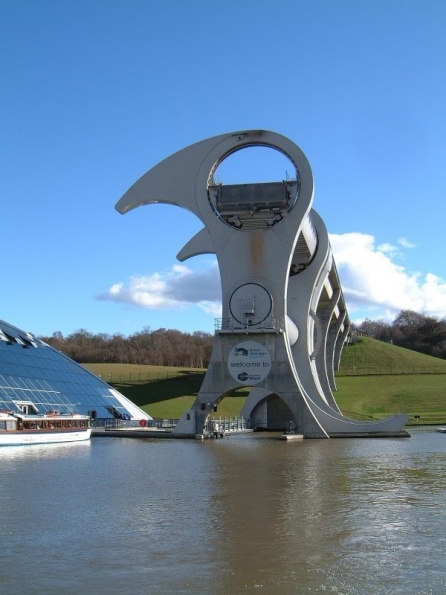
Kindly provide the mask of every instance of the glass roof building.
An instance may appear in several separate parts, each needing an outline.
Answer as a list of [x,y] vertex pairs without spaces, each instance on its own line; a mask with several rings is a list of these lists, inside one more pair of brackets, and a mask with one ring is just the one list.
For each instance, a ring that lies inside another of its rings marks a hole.
[[0,320],[0,409],[16,412],[43,414],[53,410],[62,413],[77,413],[88,415],[94,420],[121,419],[144,419],[148,420],[152,418],[117,391],[80,365],[31,334]]

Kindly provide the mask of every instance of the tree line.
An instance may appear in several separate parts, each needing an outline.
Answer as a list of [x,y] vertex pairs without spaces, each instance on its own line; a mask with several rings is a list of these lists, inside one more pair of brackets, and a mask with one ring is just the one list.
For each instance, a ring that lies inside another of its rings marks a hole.
[[[65,337],[58,331],[50,337],[39,337],[44,341],[78,363],[125,363],[197,368],[206,368],[209,363],[213,342],[213,335],[197,331],[191,334],[163,328],[155,330],[145,327],[142,331],[126,336],[119,334],[93,334],[82,328]],[[373,338],[440,358],[446,359],[446,318],[439,319],[403,309],[392,323],[388,323],[382,320],[366,320],[358,325],[352,325],[353,334],[364,334]]]
[[80,329],[69,335],[64,337],[60,331],[56,332],[50,337],[40,337],[40,339],[79,363],[124,363],[195,368],[206,368],[209,363],[213,342],[213,335],[197,331],[191,334],[163,328],[152,331],[148,326],[142,330],[126,337],[118,333],[113,335],[101,333],[97,334],[90,333],[85,329]]
[[440,319],[428,316],[409,310],[402,310],[396,317],[393,322],[389,323],[382,320],[371,320],[367,319],[359,325],[353,325],[353,332],[359,334],[364,334],[370,337],[439,358],[446,359],[446,318]]

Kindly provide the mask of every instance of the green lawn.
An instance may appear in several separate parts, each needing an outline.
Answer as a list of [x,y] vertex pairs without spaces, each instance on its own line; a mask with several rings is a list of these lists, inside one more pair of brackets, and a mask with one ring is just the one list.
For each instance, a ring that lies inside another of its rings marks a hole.
[[[446,360],[442,360],[367,338],[363,338],[358,342],[344,349],[340,368],[336,380],[338,390],[333,394],[341,410],[346,416],[358,419],[379,419],[393,413],[408,413],[412,424],[446,424]],[[185,368],[172,368],[126,364],[85,364],[86,368],[99,375],[151,416],[158,418],[178,418],[194,403],[206,370],[193,370]],[[219,404],[217,416],[235,416],[240,413],[249,390],[243,387],[232,396],[228,396]],[[420,416],[418,421],[414,416]]]
[[393,413],[407,413],[410,417],[410,423],[415,422],[414,416],[420,416],[420,422],[429,423],[446,423],[446,374],[421,374],[419,375],[403,375],[340,377],[336,380],[338,389],[334,394],[336,400],[343,413],[350,417],[361,419],[368,417],[378,419]]

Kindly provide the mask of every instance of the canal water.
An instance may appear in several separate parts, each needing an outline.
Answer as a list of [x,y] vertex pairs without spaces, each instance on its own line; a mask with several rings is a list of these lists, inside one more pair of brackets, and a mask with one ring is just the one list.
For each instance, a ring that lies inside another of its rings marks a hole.
[[283,595],[318,594],[367,595],[392,594],[443,595],[446,591],[446,436],[430,428],[416,428],[409,439],[342,439],[283,442],[270,434],[241,435],[213,441],[152,440],[96,437],[84,444],[0,448],[0,502],[1,522],[0,545],[0,592],[4,595],[236,594]]

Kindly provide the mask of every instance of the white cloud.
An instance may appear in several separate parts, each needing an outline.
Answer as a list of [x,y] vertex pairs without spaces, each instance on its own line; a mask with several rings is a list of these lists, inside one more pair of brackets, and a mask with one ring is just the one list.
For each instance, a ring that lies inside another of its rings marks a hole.
[[415,248],[416,246],[416,245],[408,241],[406,238],[402,237],[398,239],[398,243],[403,247],[406,248]]
[[203,301],[198,303],[198,304],[203,310],[206,314],[208,314],[214,318],[221,318],[222,314],[222,309],[221,300],[217,302],[211,302]]
[[132,276],[126,284],[122,282],[113,284],[108,291],[98,296],[97,299],[125,303],[149,309],[181,309],[191,305],[196,305],[214,317],[221,317],[221,295],[220,280],[216,261],[207,269],[201,272],[197,272],[183,265],[174,265],[171,270],[160,273],[154,273],[150,275]]
[[[374,236],[357,232],[339,235],[331,234],[330,239],[350,317],[359,322],[365,318],[391,320],[404,308],[440,318],[446,316],[446,281],[435,275],[409,271],[396,261],[401,261],[404,256],[397,247],[389,243],[376,245]],[[172,309],[183,309],[195,305],[214,318],[221,317],[221,290],[217,262],[215,261],[207,269],[197,272],[183,265],[175,264],[170,271],[143,276],[132,276],[127,283],[120,282],[113,284],[108,291],[97,298],[129,304],[153,310]],[[408,240],[401,238],[397,241],[401,247],[414,247]]]
[[385,243],[378,246],[377,249],[380,252],[384,252],[382,253],[387,254],[395,256],[398,252],[398,248],[389,243]]
[[[399,253],[388,244],[375,247],[375,238],[371,235],[359,233],[348,233],[343,235],[331,234],[330,239],[344,294],[351,318],[355,318],[355,312],[364,317],[391,319],[401,310],[407,309],[438,317],[446,317],[446,281],[432,274],[424,275],[418,272],[411,272],[393,260]],[[411,243],[404,239],[407,246],[414,247]],[[398,244],[403,245],[402,237]]]

